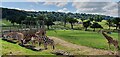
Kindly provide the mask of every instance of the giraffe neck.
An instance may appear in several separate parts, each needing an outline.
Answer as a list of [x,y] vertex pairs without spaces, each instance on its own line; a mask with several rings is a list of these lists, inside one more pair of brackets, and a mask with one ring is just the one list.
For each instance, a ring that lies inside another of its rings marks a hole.
[[102,32],[103,36],[109,41],[113,40],[113,38],[109,36],[104,32]]

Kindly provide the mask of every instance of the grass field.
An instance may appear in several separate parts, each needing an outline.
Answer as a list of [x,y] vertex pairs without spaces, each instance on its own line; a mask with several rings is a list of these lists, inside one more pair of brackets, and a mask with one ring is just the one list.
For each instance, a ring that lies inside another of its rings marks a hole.
[[[108,45],[107,41],[102,35],[102,34],[95,32],[90,31],[78,30],[64,30],[66,31],[62,30],[56,30],[57,32],[56,34],[54,30],[48,30],[47,33],[48,36],[52,36],[60,38],[66,41],[70,42],[74,44],[85,46],[99,49],[103,49],[108,50]],[[51,53],[52,51],[51,47],[49,45],[49,49],[48,50],[38,51],[40,52],[30,50],[19,46],[17,44],[13,44],[2,40],[0,38],[0,44],[2,44],[2,55],[9,54],[11,52],[13,52],[13,55],[17,55],[15,54],[20,55],[55,55]],[[71,49],[73,53],[73,51],[77,51],[78,50],[73,50],[74,49],[64,47],[60,45],[56,45],[56,47],[59,51],[59,49],[62,50],[69,51],[71,52]],[[8,21],[4,20],[3,21],[2,23],[0,20],[0,24],[7,25],[11,25],[13,24]],[[115,38],[113,39],[118,39],[118,33],[113,32],[112,34],[108,34],[113,37]],[[103,21],[98,24],[100,24],[105,28],[103,29],[108,29],[108,26],[104,24],[106,24],[106,21]],[[82,25],[80,23],[79,25],[75,25],[74,28],[78,28],[82,29],[81,28],[83,29]],[[60,28],[62,26],[60,25],[58,26],[57,24],[56,27]],[[67,27],[70,28],[70,24],[67,24]],[[7,29],[9,28],[4,27],[3,29]],[[113,50],[114,49],[112,45],[112,49],[110,50]],[[88,28],[91,30],[94,30],[90,28]],[[63,25],[62,28],[64,28]],[[112,28],[113,30],[113,27]]]
[[[2,46],[2,55],[6,55],[10,54],[11,51],[13,54],[14,55],[47,55],[56,56],[50,52],[53,52],[52,48],[50,47],[52,46],[48,46],[48,50],[37,51],[33,51],[29,49],[27,49],[16,44],[10,43],[6,41],[3,41],[4,40],[0,39],[0,46]],[[55,47],[56,47],[54,51],[57,50],[59,50],[70,51],[74,49],[64,47],[63,49],[63,46],[56,44]],[[40,47],[44,48],[43,45]],[[0,49],[1,49],[1,48],[0,47]]]
[[[76,44],[90,47],[94,48],[103,49],[107,50],[108,48],[107,40],[102,36],[102,34],[95,32],[84,31],[78,30],[65,30],[67,31],[61,30],[56,30],[57,32],[56,34],[55,31],[51,30],[49,31],[47,31],[47,35],[52,36],[58,37],[69,42]],[[118,38],[118,33],[113,33],[110,35],[116,39]],[[113,47],[112,45],[112,49],[113,51]]]
[[2,42],[2,53],[3,55],[8,54],[11,52],[13,52],[14,56],[15,54],[20,55],[42,55],[40,54],[47,55],[45,54],[49,55],[53,55],[48,51],[36,52],[25,48],[21,47],[16,44],[14,44],[4,41],[0,39],[0,42]]

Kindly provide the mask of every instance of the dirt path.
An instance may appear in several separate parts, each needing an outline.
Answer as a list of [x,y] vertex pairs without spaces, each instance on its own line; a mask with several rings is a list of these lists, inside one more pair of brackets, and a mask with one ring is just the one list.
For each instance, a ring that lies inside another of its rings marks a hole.
[[79,52],[82,53],[86,55],[112,55],[115,54],[110,51],[97,49],[92,48],[84,46],[82,46],[70,43],[71,42],[68,42],[56,37],[49,37],[54,40],[56,44],[59,44],[65,47],[76,49],[78,53]]

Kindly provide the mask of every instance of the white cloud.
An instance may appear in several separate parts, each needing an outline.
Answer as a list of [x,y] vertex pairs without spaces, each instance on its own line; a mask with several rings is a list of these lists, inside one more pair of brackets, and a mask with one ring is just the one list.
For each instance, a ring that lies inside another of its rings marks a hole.
[[63,9],[58,10],[58,12],[65,12],[66,13],[70,12],[67,8],[63,8]]
[[112,2],[114,0],[70,0],[73,2]]
[[36,1],[41,2],[110,2],[108,1],[112,2],[111,1],[113,2],[115,0],[4,0],[1,2],[32,2]]
[[44,2],[70,2],[72,0],[44,0]]
[[33,2],[37,4],[40,4],[38,3],[43,1],[41,0],[27,0],[27,2]]
[[13,9],[21,10],[30,11],[38,11],[40,10],[30,9],[24,9],[12,7],[7,7],[3,6],[6,8]]
[[112,2],[114,0],[28,0],[30,1],[34,1],[47,2]]
[[[36,2],[34,3],[39,4],[39,2],[45,2],[42,4],[47,5],[54,5],[58,7],[60,7],[64,8],[57,11],[62,12],[69,12],[69,9],[63,7],[69,3],[67,2],[71,2],[73,7],[77,8],[76,9],[76,12],[81,13],[89,13],[93,14],[94,13],[99,14],[103,14],[113,16],[117,16],[118,14],[118,10],[117,5],[114,1],[113,3],[113,0],[27,0],[27,2]],[[30,9],[28,10],[34,11],[34,9]],[[34,7],[32,5],[29,7]]]
[[72,7],[73,5],[76,9],[76,12],[81,13],[89,13],[93,14],[93,13],[106,15],[113,16],[118,16],[118,7],[117,3],[113,2],[73,2]]
[[29,2],[40,2],[42,0],[26,0]]
[[111,3],[110,3],[104,7],[103,6],[103,10],[105,10],[105,14],[107,15],[111,15],[118,16],[118,4],[113,2]]
[[59,7],[61,7],[65,6],[68,2],[44,2],[43,6],[44,5],[55,5]]

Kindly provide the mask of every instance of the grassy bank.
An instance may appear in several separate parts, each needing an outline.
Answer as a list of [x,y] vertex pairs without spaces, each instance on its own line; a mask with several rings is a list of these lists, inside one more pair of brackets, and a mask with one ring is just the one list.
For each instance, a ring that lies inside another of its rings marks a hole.
[[[107,40],[102,36],[102,34],[95,32],[86,31],[76,30],[65,30],[67,31],[61,30],[56,30],[56,32],[52,30],[48,31],[47,30],[47,35],[52,36],[58,37],[69,42],[76,44],[90,47],[94,48],[103,49],[107,50],[108,48]],[[118,37],[118,33],[111,33],[113,34],[108,34],[111,35],[113,37],[115,38],[113,39],[117,39]],[[113,51],[113,47],[112,45],[112,49]]]

